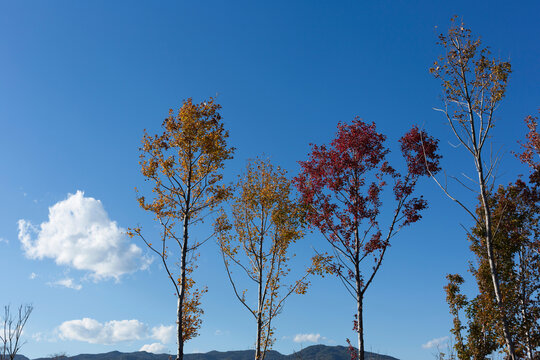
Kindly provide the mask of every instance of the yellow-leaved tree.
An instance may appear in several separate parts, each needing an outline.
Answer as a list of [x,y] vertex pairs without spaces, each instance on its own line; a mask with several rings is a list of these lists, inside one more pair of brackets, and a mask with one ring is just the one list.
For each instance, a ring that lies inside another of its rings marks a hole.
[[[196,336],[201,323],[200,297],[207,289],[194,289],[194,281],[191,275],[196,267],[197,250],[205,241],[195,241],[189,237],[189,232],[193,225],[201,221],[207,213],[229,196],[229,189],[222,184],[222,171],[226,160],[231,159],[235,149],[227,145],[228,131],[224,128],[219,111],[222,107],[212,99],[195,105],[191,98],[185,101],[176,116],[171,109],[169,115],[162,123],[163,132],[152,136],[145,131],[142,141],[140,158],[141,172],[147,181],[152,184],[152,194],[150,199],[140,195],[137,200],[142,208],[153,213],[155,219],[161,226],[159,239],[151,240],[144,236],[140,227],[130,228],[127,235],[140,237],[145,243],[160,259],[177,295],[177,359],[183,359],[183,350],[184,342]],[[169,252],[170,247],[177,249]]]
[[[284,170],[274,166],[267,160],[257,159],[248,163],[245,174],[240,177],[235,187],[237,191],[232,198],[230,212],[222,211],[215,223],[216,233],[227,273],[236,297],[252,315],[256,322],[256,339],[255,360],[263,360],[267,351],[271,348],[274,338],[273,320],[282,310],[285,300],[293,293],[304,294],[309,284],[306,278],[311,274],[322,274],[329,269],[323,269],[322,264],[327,263],[319,256],[313,257],[313,263],[300,278],[287,284],[283,283],[290,271],[288,263],[293,255],[289,247],[304,236],[304,209],[293,197],[290,181],[286,178]],[[231,266],[236,266],[252,286],[248,288],[240,288],[237,278],[233,280]]]

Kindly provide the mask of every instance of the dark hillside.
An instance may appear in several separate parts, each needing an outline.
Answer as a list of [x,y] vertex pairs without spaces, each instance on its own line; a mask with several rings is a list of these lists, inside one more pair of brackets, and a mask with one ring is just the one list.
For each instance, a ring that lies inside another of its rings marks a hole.
[[[350,355],[347,347],[339,346],[313,345],[289,355],[283,355],[276,351],[269,351],[266,356],[265,360],[350,360]],[[167,354],[156,354],[144,352],[123,353],[116,351],[100,354],[83,354],[67,357],[55,360],[164,360],[175,359],[175,357]],[[184,355],[185,360],[253,360],[255,354],[254,350],[245,350],[243,351],[228,351],[226,352],[212,351],[205,353],[188,354]],[[366,352],[366,360],[399,360],[394,357],[368,352]],[[18,354],[15,360],[28,360],[30,359]],[[52,358],[40,358],[35,360],[52,360]]]

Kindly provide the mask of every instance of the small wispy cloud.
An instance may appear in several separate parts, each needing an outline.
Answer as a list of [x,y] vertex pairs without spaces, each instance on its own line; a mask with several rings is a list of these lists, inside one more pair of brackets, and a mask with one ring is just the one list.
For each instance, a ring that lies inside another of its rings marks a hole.
[[0,238],[0,243],[4,243],[9,244],[9,241],[8,240],[1,237]]
[[32,339],[36,342],[57,342],[57,334],[53,333],[48,333],[39,332],[32,334]]
[[62,286],[71,289],[77,290],[81,290],[82,289],[82,285],[78,284],[75,283],[72,278],[64,278],[66,279],[61,279],[57,281],[50,283],[52,282],[46,283],[50,286]]
[[214,334],[214,335],[218,336],[227,335],[231,333],[227,330],[224,331],[224,330],[217,329]]
[[29,279],[34,280],[37,276],[37,274],[33,272],[29,275]]
[[448,341],[449,337],[447,336],[439,338],[437,338],[433,339],[422,345],[422,348],[427,349],[435,348],[438,346],[443,345]]
[[314,334],[316,333],[311,333],[309,334],[296,334],[293,339],[294,342],[301,343],[308,342],[319,343],[320,341],[326,339],[319,334],[320,333]]

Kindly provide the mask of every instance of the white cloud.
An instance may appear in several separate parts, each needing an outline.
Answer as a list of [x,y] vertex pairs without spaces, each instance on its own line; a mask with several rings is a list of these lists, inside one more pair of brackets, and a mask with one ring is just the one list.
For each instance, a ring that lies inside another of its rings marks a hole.
[[50,334],[41,332],[37,332],[37,333],[32,334],[32,339],[37,342],[56,342],[57,340],[57,336],[56,338],[55,334]]
[[168,326],[162,325],[150,328],[145,324],[137,320],[114,320],[102,323],[90,318],[79,319],[67,321],[61,324],[57,330],[59,337],[64,340],[74,340],[97,344],[111,344],[126,341],[149,339],[153,339],[160,342],[144,345],[145,350],[140,351],[156,352],[163,351],[166,344],[171,342],[175,334],[175,327],[172,325]]
[[[25,220],[18,220],[19,236],[25,255],[29,258],[34,259],[53,258],[58,265],[67,265],[79,270],[89,271],[91,276],[96,280],[111,278],[118,280],[121,276],[148,267],[150,260],[142,256],[142,250],[137,246],[129,242],[124,229],[118,226],[115,221],[110,220],[101,202],[91,197],[85,197],[83,191],[78,191],[74,194],[69,194],[67,199],[59,202],[49,208],[48,221],[41,223],[38,227]],[[31,233],[35,233],[35,239],[32,239]]]
[[319,334],[315,334],[311,333],[313,334],[298,334],[294,337],[293,341],[298,343],[309,342],[318,343],[321,339],[325,339]]
[[45,337],[45,336],[42,332],[38,332],[33,334],[32,335],[32,339],[37,342],[39,342],[44,341]]
[[[151,338],[152,338],[161,342],[162,343],[168,343],[172,340],[176,330],[174,326],[173,325],[167,326],[161,325],[157,327],[153,327],[151,331]],[[153,351],[148,351],[151,352]]]
[[76,340],[96,344],[111,344],[124,341],[139,340],[147,337],[147,326],[137,320],[115,320],[107,322],[103,324],[91,318],[84,318],[80,320],[73,320],[67,321],[61,324],[58,329],[60,338],[66,340]]
[[155,354],[161,353],[165,353],[166,351],[166,346],[160,343],[153,343],[151,344],[147,344],[143,345],[139,351],[145,351],[151,353],[157,353]]
[[437,338],[433,339],[422,345],[422,348],[427,349],[435,348],[446,343],[448,339],[448,336],[444,336],[446,337]]
[[75,283],[72,278],[64,278],[66,279],[61,279],[57,281],[52,283],[48,283],[48,285],[53,286],[61,286],[72,289],[76,290],[80,290],[82,289],[82,285],[78,284]]
[[5,242],[3,243],[9,244],[9,241],[6,239],[0,237],[0,243]]
[[29,275],[29,279],[33,280],[34,279],[37,277],[37,274],[33,272]]

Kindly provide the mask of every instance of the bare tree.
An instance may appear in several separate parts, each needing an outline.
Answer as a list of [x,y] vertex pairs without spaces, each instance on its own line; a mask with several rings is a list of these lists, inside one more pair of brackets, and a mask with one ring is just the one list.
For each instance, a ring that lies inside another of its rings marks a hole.
[[14,359],[17,353],[25,342],[21,342],[21,336],[25,325],[33,309],[33,305],[19,305],[18,312],[16,315],[11,313],[10,306],[6,305],[4,308],[4,316],[1,322],[3,328],[0,334],[0,360]]

